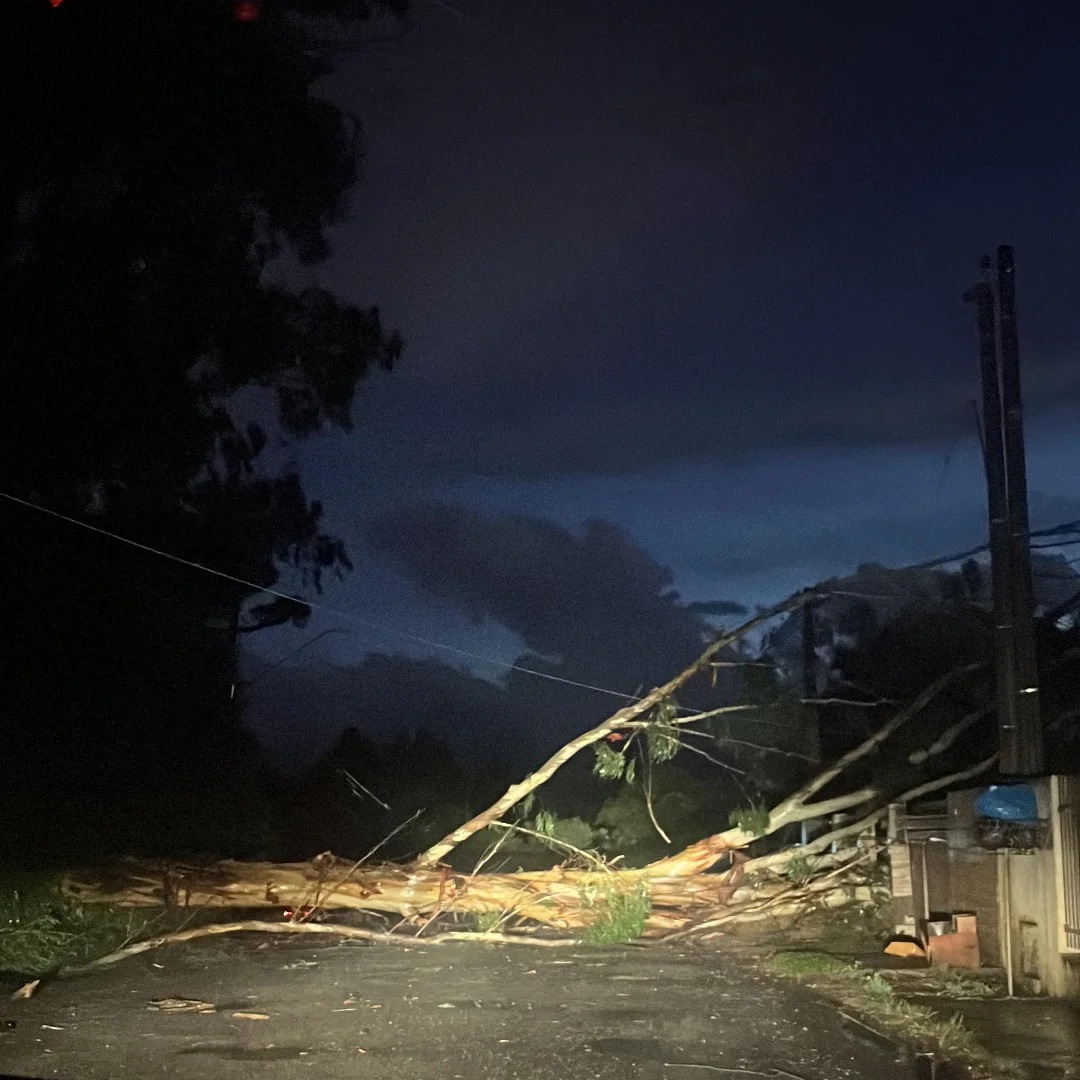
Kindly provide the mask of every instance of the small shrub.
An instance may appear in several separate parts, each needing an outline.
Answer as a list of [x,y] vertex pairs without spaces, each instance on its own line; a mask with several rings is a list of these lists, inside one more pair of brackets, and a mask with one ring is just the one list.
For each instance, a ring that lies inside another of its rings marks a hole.
[[934,973],[943,993],[949,996],[961,998],[984,998],[996,996],[996,991],[986,983],[979,979],[967,975],[948,967],[930,968],[930,971]]
[[884,978],[880,972],[875,972],[866,977],[864,984],[864,988],[871,997],[878,1000],[883,1000],[892,998],[894,993],[893,986]]
[[752,805],[748,807],[738,807],[729,812],[729,824],[755,837],[765,835],[770,823],[770,814],[766,808],[756,805]]
[[941,1020],[934,1017],[929,1022],[928,1037],[933,1039],[945,1054],[957,1054],[976,1058],[985,1053],[970,1029],[965,1027],[962,1018],[958,1015],[954,1015],[947,1020]]
[[66,964],[76,964],[106,953],[146,933],[152,918],[146,913],[110,907],[106,905],[79,905],[68,900],[60,894],[56,881],[48,878],[21,878],[0,883],[0,970],[32,977],[44,975]]
[[813,868],[809,859],[805,854],[796,853],[787,860],[782,869],[782,876],[794,884],[800,886],[810,881],[813,876]]
[[483,933],[488,933],[497,931],[504,921],[507,916],[506,912],[499,910],[492,910],[475,913],[474,918],[477,931]]
[[588,944],[601,946],[626,943],[639,937],[643,932],[652,909],[648,886],[640,881],[629,889],[612,881],[606,881],[602,885],[583,887],[580,893],[582,904],[590,912],[590,921],[583,931],[580,939]]

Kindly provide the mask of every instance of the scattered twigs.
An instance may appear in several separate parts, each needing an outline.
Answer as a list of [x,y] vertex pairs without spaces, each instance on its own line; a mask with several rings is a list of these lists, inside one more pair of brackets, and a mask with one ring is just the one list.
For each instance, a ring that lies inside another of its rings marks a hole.
[[865,708],[869,709],[890,706],[896,706],[902,704],[899,700],[884,697],[869,701],[855,700],[844,698],[828,697],[826,698],[804,698],[800,699],[801,704],[815,706],[839,706],[855,708]]
[[719,707],[702,712],[680,715],[671,718],[671,724],[686,725],[717,717],[738,713],[752,712],[760,710],[761,706],[753,704],[733,704]]
[[388,804],[375,795],[355,777],[352,773],[345,769],[339,771],[346,781],[350,789],[351,793],[361,799],[366,796],[375,802],[385,810],[389,811],[391,808]]
[[967,713],[944,731],[933,743],[926,747],[912,752],[908,759],[911,764],[921,764],[931,757],[942,753],[951,747],[960,735],[992,712],[992,706],[984,706]]
[[646,750],[642,755],[644,775],[642,787],[645,803],[650,820],[656,831],[666,844],[670,845],[672,841],[657,819],[654,808],[652,778],[651,760]]
[[[416,938],[340,925],[245,920],[238,922],[215,924],[162,935],[120,948],[87,964],[62,968],[56,977],[85,974],[166,945],[176,944],[200,938],[240,932],[260,932],[276,934],[313,934],[397,945],[414,945]],[[446,931],[423,939],[425,944],[441,944],[449,942],[464,941],[504,944],[528,944],[543,947],[557,947],[581,944],[574,938],[545,938],[522,934],[511,934],[488,932]],[[13,995],[13,1000],[23,1000],[31,995],[23,987]]]
[[738,776],[746,776],[746,771],[721,760],[700,747],[689,743],[683,743],[682,749],[696,754],[706,759],[711,763],[720,767]]
[[743,1067],[725,1067],[708,1064],[693,1063],[663,1062],[663,1067],[670,1068],[699,1069],[722,1074],[771,1078],[775,1080],[805,1080],[804,1076],[779,1068],[770,1068],[766,1070],[756,1070]]

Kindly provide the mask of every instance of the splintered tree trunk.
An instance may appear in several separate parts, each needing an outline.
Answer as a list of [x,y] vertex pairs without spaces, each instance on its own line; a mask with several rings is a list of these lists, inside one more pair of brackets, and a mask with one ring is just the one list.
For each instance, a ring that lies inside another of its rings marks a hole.
[[68,879],[64,891],[79,902],[107,902],[125,906],[171,906],[220,909],[323,910],[354,909],[390,913],[412,921],[429,919],[442,912],[508,912],[512,917],[567,931],[587,926],[593,916],[582,898],[586,890],[599,886],[631,889],[643,881],[648,889],[654,910],[648,929],[654,933],[682,927],[686,910],[711,909],[728,902],[740,875],[737,869],[723,875],[702,875],[689,879],[648,874],[648,870],[603,871],[557,868],[537,872],[461,874],[446,869],[388,864],[361,867],[326,853],[309,862],[288,864],[223,861],[205,865],[131,862],[115,885]]
[[[461,874],[444,867],[388,864],[358,866],[327,853],[303,863],[263,863],[226,860],[204,865],[132,861],[110,882],[68,878],[64,892],[78,902],[139,906],[229,909],[320,910],[355,909],[394,914],[411,921],[430,919],[443,912],[498,913],[565,931],[586,927],[596,915],[584,898],[590,889],[629,891],[640,886],[647,890],[652,906],[644,937],[662,936],[788,896],[791,902],[817,897],[824,891],[812,879],[797,890],[776,879],[744,884],[746,873],[778,872],[792,855],[812,856],[873,826],[887,811],[881,806],[807,845],[748,860],[737,853],[757,837],[735,828],[704,839],[676,854],[638,869],[588,870],[560,867],[535,872]],[[872,801],[873,791],[865,788],[848,796],[793,808],[778,807],[768,829]],[[966,770],[926,783],[906,794],[913,799],[973,777],[993,766],[993,756]],[[858,854],[823,861],[820,880],[830,880],[835,871],[860,860]],[[733,867],[724,874],[705,874],[722,856],[734,853]],[[833,890],[849,884],[842,879],[832,879]]]
[[[352,863],[326,853],[304,863],[217,862],[208,864],[131,861],[108,880],[80,874],[65,881],[65,892],[76,901],[126,905],[229,909],[323,910],[356,909],[394,914],[423,928],[441,913],[500,913],[508,924],[530,924],[573,932],[589,925],[596,919],[596,896],[642,889],[652,905],[643,936],[656,938],[684,934],[738,920],[800,910],[810,904],[829,904],[852,895],[853,873],[867,862],[867,852],[840,852],[823,856],[796,885],[782,877],[785,864],[796,853],[813,858],[875,826],[890,800],[916,798],[978,775],[993,766],[996,756],[899,794],[877,784],[822,799],[816,797],[922,710],[939,693],[980,666],[971,664],[938,680],[862,742],[771,809],[760,834],[731,827],[639,869],[616,869],[597,861],[592,869],[562,866],[536,872],[464,874],[447,867],[442,861],[456,846],[497,820],[580,751],[618,730],[633,732],[649,725],[648,714],[711,661],[719,651],[765,621],[814,597],[809,591],[757,617],[711,644],[701,657],[671,681],[562,747],[542,767],[408,865]],[[845,811],[850,822],[807,845],[748,860],[741,851],[754,841],[794,823],[827,816]],[[668,720],[677,725],[692,724],[722,710]],[[952,740],[940,739],[925,752],[928,757],[941,752]],[[731,865],[723,875],[706,873],[727,856]]]

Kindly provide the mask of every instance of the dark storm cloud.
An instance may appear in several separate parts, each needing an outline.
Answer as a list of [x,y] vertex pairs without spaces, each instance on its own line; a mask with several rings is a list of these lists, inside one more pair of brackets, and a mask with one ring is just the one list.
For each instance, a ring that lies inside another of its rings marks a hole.
[[[529,647],[540,654],[564,654],[579,635],[592,632],[588,622],[616,623],[666,617],[679,609],[671,597],[672,574],[630,541],[620,529],[604,521],[587,521],[580,537],[541,518],[518,516],[488,519],[460,505],[429,503],[401,508],[378,519],[367,532],[369,542],[434,599],[457,604],[477,618],[494,618],[518,634]],[[683,637],[696,638],[702,627],[692,618],[684,619]]]
[[[351,725],[376,738],[426,729],[471,756],[527,765],[566,739],[625,704],[625,696],[664,682],[697,656],[715,629],[709,619],[742,615],[742,606],[724,601],[683,604],[671,587],[673,576],[615,526],[602,521],[589,522],[577,533],[527,515],[485,518],[461,506],[431,503],[400,508],[382,516],[367,530],[366,541],[428,599],[468,612],[474,620],[495,620],[518,636],[527,648],[515,667],[489,681],[430,658],[372,653],[357,664],[270,664],[256,656],[246,658],[250,685],[245,696],[260,733],[277,758],[292,767],[311,761]],[[681,700],[703,705],[730,700],[731,682],[722,676],[714,689],[705,679]]]
[[[1068,348],[1080,333],[1080,312],[1070,298],[1080,135],[1077,115],[1050,107],[1072,95],[1076,14],[1056,10],[1031,18],[1015,4],[900,5],[759,3],[744,9],[700,1],[676,10],[639,2],[507,6],[490,0],[454,0],[460,15],[420,0],[415,28],[382,76],[369,56],[337,72],[330,89],[367,118],[371,147],[354,219],[340,230],[328,278],[346,291],[378,296],[410,339],[404,367],[372,404],[371,427],[413,475],[486,474],[510,478],[622,472],[810,447],[910,445],[953,436],[968,424],[967,401],[977,395],[970,314],[960,301],[983,249],[1003,240],[1018,245],[1028,408],[1077,397],[1080,381]],[[393,109],[372,101],[373,90],[386,83],[397,91]]]
[[[628,694],[661,683],[697,656],[711,628],[702,615],[680,602],[672,587],[673,575],[610,523],[590,520],[578,535],[538,518],[522,516],[486,518],[458,505],[429,503],[401,508],[382,516],[367,532],[367,541],[430,598],[461,607],[478,619],[494,619],[518,634],[530,651],[520,662],[534,669]],[[506,685],[534,699],[586,702],[579,690],[572,691],[514,670],[507,677]],[[610,711],[610,700],[587,705]]]
[[[445,481],[469,474],[521,481],[580,474],[615,476],[708,462],[734,464],[769,454],[818,449],[909,448],[950,442],[973,432],[972,404],[979,392],[974,372],[946,381],[938,376],[934,387],[914,376],[904,387],[885,387],[873,365],[851,373],[843,383],[789,378],[780,364],[772,366],[769,386],[751,387],[735,368],[718,363],[718,374],[694,385],[692,374],[659,360],[651,371],[570,375],[557,380],[537,377],[524,392],[493,379],[471,388],[453,384],[432,388],[432,397],[408,403],[406,386],[370,395],[363,423],[390,459],[387,468],[403,474],[403,480]],[[1080,401],[1080,361],[1068,357],[1057,364],[1027,364],[1025,392],[1028,418],[1037,423],[1045,409]],[[626,396],[625,381],[633,381],[636,397]]]
[[743,605],[728,601],[697,601],[686,604],[687,610],[701,615],[722,616],[744,616],[749,613]]
[[[1016,244],[1028,433],[1056,406],[1080,399],[1080,318],[1073,253],[1080,244],[1080,112],[1074,109],[1078,7],[1021,5],[1014,0],[807,3],[625,0],[414,0],[415,27],[395,48],[357,51],[326,83],[327,93],[363,119],[368,150],[351,217],[334,234],[336,254],[318,280],[359,303],[378,302],[407,343],[398,371],[363,387],[356,433],[300,448],[305,475],[359,560],[342,605],[395,629],[509,661],[526,645],[525,667],[629,693],[667,677],[697,650],[705,612],[667,596],[672,576],[610,525],[578,530],[585,518],[613,519],[675,570],[688,596],[733,596],[751,608],[871,560],[900,564],[977,543],[986,530],[979,467],[941,484],[936,458],[963,437],[976,456],[970,402],[979,395],[971,313],[961,301],[983,252],[1002,242]],[[617,701],[514,671],[505,684],[566,733]],[[1067,495],[1075,449],[1071,436],[1060,439],[1032,479]],[[418,589],[415,597],[363,547],[364,522],[376,517],[375,546]],[[400,507],[425,498],[485,508],[488,519],[454,506]],[[340,636],[338,657],[347,661],[372,643]],[[482,636],[500,625],[513,629],[489,647]],[[418,685],[442,685],[418,668]],[[484,625],[463,627],[462,609]]]

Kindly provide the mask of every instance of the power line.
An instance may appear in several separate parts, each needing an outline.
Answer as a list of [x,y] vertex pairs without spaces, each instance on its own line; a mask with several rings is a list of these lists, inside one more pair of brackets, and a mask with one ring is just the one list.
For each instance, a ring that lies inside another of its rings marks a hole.
[[[630,702],[640,701],[642,697],[528,668],[522,665],[493,658],[428,638],[392,628],[364,618],[350,611],[306,600],[304,604],[312,610],[327,613],[359,624],[373,630],[474,660],[492,666],[520,672],[561,684],[608,695]],[[253,591],[292,602],[296,602],[296,597],[141,542],[70,516],[28,500],[0,491],[0,497],[15,504],[180,565],[245,587]],[[896,600],[902,597],[849,590],[822,590],[823,594],[881,600]],[[270,664],[271,668],[283,663],[314,642],[339,630],[335,628],[321,633],[281,659]],[[1080,523],[1073,522],[1031,535],[1050,535],[1054,532]],[[680,713],[693,713],[693,709],[679,706]],[[949,557],[916,568],[953,560]]]
[[[640,697],[531,669],[514,663],[483,656],[464,649],[391,628],[363,618],[352,612],[309,601],[304,601],[307,607],[353,621],[372,629],[498,667],[521,672],[562,684],[601,693],[628,701],[640,701]],[[0,491],[0,497],[14,503],[189,568],[241,585],[251,590],[293,602],[297,598],[286,593],[247,580],[140,542],[5,492]]]
[[[989,545],[984,543],[963,551],[944,556],[937,557],[905,568],[912,570],[931,569],[939,566],[969,558],[983,553],[988,550]],[[1080,528],[1080,518],[1043,529],[1030,531],[1029,535],[1032,539],[1055,536],[1062,533],[1077,532]],[[1077,541],[1066,541],[1059,544],[1032,545],[1034,549],[1062,547]]]

